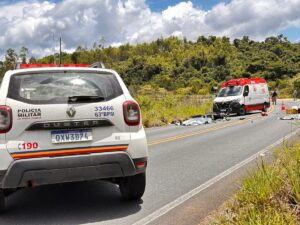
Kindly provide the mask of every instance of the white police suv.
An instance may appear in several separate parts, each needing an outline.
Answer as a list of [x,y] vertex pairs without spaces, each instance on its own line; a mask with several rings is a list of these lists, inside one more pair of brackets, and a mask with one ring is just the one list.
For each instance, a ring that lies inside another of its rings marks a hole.
[[58,68],[53,65],[25,64],[18,69],[6,72],[1,85],[0,96],[0,212],[5,208],[5,197],[19,188],[58,183],[93,180],[103,179],[112,181],[119,185],[120,191],[123,198],[129,200],[137,200],[141,198],[145,189],[145,172],[147,164],[147,143],[145,133],[141,123],[141,115],[139,105],[132,97],[119,75],[115,71],[102,68],[89,68],[84,65],[64,65]]

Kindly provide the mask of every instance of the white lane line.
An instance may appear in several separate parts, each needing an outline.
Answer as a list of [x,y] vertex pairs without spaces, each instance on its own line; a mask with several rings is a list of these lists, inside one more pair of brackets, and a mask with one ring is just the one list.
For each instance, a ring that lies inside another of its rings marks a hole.
[[230,174],[239,169],[253,160],[264,154],[268,151],[282,143],[286,140],[297,134],[297,133],[300,129],[298,129],[293,132],[280,139],[279,140],[260,151],[248,158],[225,171],[201,185],[187,193],[179,197],[178,198],[149,215],[134,223],[133,225],[146,225],[152,222],[170,211],[188,200],[202,191],[206,189]]

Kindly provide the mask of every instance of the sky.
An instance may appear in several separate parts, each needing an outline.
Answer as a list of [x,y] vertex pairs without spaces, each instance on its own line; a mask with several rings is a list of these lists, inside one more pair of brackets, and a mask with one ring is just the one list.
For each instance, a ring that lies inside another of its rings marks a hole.
[[293,42],[300,42],[300,0],[180,0],[57,0],[1,0],[0,5],[0,59],[8,48],[13,48],[18,52],[23,45],[28,48],[32,56],[39,57],[51,54],[58,50],[58,39],[62,37],[64,50],[70,52],[75,50],[77,46],[91,47],[95,41],[106,46],[117,46],[127,43],[134,44],[152,41],[162,37],[176,36],[180,38],[186,38],[193,41],[200,35],[208,36],[212,35],[229,37],[233,39],[248,36],[254,40],[261,41],[270,36],[282,34]]
[[[181,2],[184,2],[181,0],[147,0],[146,2],[152,11],[158,12],[164,10],[168,8],[168,6],[173,6]],[[225,3],[230,1],[228,0],[192,0],[194,1],[190,1],[195,5],[193,6],[208,10],[212,8],[213,6],[223,2]]]

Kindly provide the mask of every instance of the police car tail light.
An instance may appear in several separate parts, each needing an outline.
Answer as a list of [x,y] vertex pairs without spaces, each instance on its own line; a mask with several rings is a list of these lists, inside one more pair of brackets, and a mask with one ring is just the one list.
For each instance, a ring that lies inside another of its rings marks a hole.
[[123,103],[123,109],[124,119],[127,125],[132,126],[136,126],[140,124],[140,110],[139,106],[136,102],[132,101],[127,101]]
[[8,106],[0,106],[0,133],[6,133],[11,129],[12,125],[12,111],[10,107]]

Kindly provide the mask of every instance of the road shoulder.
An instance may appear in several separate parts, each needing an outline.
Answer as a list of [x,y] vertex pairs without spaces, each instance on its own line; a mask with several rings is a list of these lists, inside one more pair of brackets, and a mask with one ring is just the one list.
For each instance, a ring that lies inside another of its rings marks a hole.
[[[255,159],[245,165],[239,169],[231,173],[212,185],[202,191],[188,200],[161,216],[154,220],[148,224],[158,224],[162,225],[167,224],[194,225],[192,224],[199,225],[197,224],[206,225],[211,224],[213,220],[215,212],[219,212],[225,209],[224,205],[240,187],[240,182],[243,178],[256,169],[260,159]],[[274,149],[278,149],[284,145],[281,143],[274,146],[268,151],[263,154],[263,160],[267,162],[272,162]],[[290,145],[296,141],[300,139],[300,134],[299,129],[294,136],[292,136],[285,142]]]

